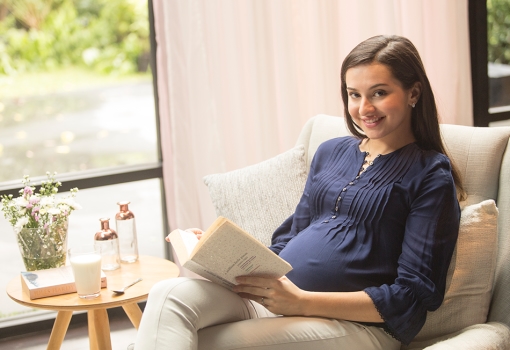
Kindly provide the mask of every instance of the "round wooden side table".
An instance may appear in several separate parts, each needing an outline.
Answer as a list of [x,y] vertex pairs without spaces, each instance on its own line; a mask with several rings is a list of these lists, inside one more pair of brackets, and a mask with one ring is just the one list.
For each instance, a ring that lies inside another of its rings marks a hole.
[[[137,262],[129,264],[121,264],[121,268],[113,271],[105,271],[107,278],[107,288],[103,288],[99,297],[89,300],[79,298],[77,293],[73,293],[31,300],[27,294],[22,290],[21,281],[19,276],[10,281],[7,287],[8,296],[18,303],[29,307],[53,310],[58,312],[48,343],[47,349],[60,349],[69,325],[73,311],[87,310],[90,349],[97,350],[112,350],[107,309],[122,306],[135,328],[138,328],[141,320],[142,314],[137,302],[146,300],[149,292],[153,285],[161,280],[178,277],[179,273],[178,267],[172,262],[162,258],[147,256],[141,256]],[[118,295],[109,290],[123,287],[140,277],[144,279],[140,282],[127,289],[124,294]]]

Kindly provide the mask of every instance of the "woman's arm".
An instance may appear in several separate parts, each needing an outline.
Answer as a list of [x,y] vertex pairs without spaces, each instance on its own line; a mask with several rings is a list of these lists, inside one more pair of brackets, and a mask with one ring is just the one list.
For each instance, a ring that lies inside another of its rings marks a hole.
[[350,292],[312,292],[301,290],[287,278],[283,277],[279,279],[271,279],[255,277],[237,277],[238,285],[233,289],[241,296],[264,304],[272,313],[290,316],[316,316],[362,322],[368,322],[379,323],[383,321],[370,297],[364,291]]

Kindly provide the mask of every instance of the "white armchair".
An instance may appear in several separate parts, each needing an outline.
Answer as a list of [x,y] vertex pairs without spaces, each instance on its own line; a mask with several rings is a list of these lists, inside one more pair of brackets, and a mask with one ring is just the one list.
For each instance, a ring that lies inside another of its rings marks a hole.
[[[429,314],[424,328],[409,346],[402,346],[403,350],[417,349],[440,350],[445,349],[482,350],[497,349],[510,350],[510,127],[481,128],[452,125],[440,125],[446,146],[461,172],[468,197],[462,204],[463,209],[459,239],[449,272],[445,300],[438,310]],[[204,178],[217,213],[233,220],[264,243],[269,244],[271,235],[275,228],[292,213],[299,199],[311,160],[320,143],[328,139],[349,134],[342,117],[319,115],[310,119],[301,131],[295,148],[264,162],[224,174],[209,175]],[[259,214],[253,215],[254,207]]]

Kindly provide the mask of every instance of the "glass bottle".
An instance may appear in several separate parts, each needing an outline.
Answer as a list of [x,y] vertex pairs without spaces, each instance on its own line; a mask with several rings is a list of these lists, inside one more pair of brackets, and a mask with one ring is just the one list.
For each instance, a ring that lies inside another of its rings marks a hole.
[[119,241],[117,233],[109,227],[109,218],[100,218],[101,226],[101,230],[96,233],[94,237],[94,247],[100,247],[102,260],[101,263],[101,270],[114,270],[119,268],[120,264]]
[[120,249],[120,260],[124,263],[132,263],[138,261],[138,254],[137,237],[135,219],[134,215],[128,208],[129,201],[122,201],[117,203],[120,207],[120,211],[115,215],[116,222],[116,226],[119,237]]

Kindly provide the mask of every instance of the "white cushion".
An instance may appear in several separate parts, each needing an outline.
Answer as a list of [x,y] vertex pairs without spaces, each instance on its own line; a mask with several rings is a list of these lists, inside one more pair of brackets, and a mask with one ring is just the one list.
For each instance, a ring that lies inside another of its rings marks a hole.
[[441,124],[441,132],[448,152],[460,171],[464,184],[464,188],[468,195],[468,199],[467,204],[475,204],[487,199],[498,199],[498,206],[500,206],[501,197],[498,197],[498,181],[500,177],[501,161],[508,144],[508,129],[504,128],[470,127],[466,126]]
[[272,234],[279,225],[294,212],[303,191],[307,176],[307,172],[304,147],[301,145],[265,161],[244,168],[221,174],[206,175],[204,181],[208,188],[217,216],[223,216],[231,220],[251,234],[265,245],[269,246]]
[[[498,210],[493,200],[486,200],[480,203],[471,205],[462,209],[458,241],[455,250],[448,272],[445,297],[443,303],[437,311],[428,313],[426,323],[414,341],[424,341],[455,332],[469,326],[486,322],[490,303],[495,272],[498,239],[497,232],[497,224]],[[413,348],[412,343],[409,348]]]

